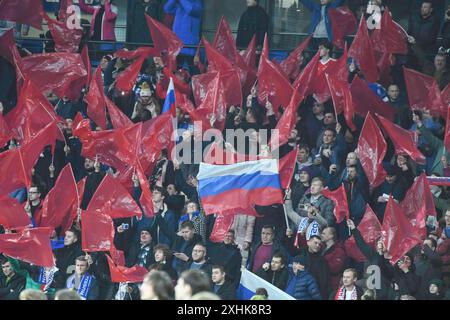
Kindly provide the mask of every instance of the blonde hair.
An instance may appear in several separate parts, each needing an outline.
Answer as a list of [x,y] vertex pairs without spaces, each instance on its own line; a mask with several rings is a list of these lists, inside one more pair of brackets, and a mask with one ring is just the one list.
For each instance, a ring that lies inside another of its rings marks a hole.
[[46,294],[41,291],[40,291],[33,289],[25,289],[20,293],[19,298],[21,300],[48,300]]

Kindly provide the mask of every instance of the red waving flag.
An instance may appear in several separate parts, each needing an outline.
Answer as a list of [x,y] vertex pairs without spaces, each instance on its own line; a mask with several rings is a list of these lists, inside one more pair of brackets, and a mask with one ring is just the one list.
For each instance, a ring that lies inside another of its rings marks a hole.
[[379,115],[377,116],[383,127],[388,134],[395,148],[395,152],[398,154],[406,154],[412,158],[416,162],[420,164],[425,164],[426,159],[423,155],[418,149],[414,141],[413,134],[410,132],[393,123],[387,119]]
[[255,82],[257,77],[256,58],[256,36],[254,35],[247,48],[247,49],[242,52],[241,53],[244,62],[247,66],[247,75],[245,83],[242,90],[245,97],[249,94]]
[[44,11],[41,1],[31,0],[23,0],[19,1],[15,0],[2,0],[0,3],[0,19],[5,20],[17,22],[23,24],[29,25],[37,29],[42,30],[42,23]]
[[[366,210],[362,219],[358,226],[358,229],[362,236],[364,240],[368,245],[374,249],[376,249],[377,242],[381,236],[381,225],[376,215],[370,207],[369,205],[366,205]],[[367,260],[367,259],[362,253],[359,248],[356,244],[354,237],[352,236],[345,241],[345,249],[348,256],[359,262],[363,262]]]
[[71,229],[73,222],[77,216],[78,212],[84,192],[87,177],[85,177],[76,184],[77,192],[77,199],[78,200],[73,203],[72,208],[70,214],[65,216],[61,224],[61,234],[65,234],[67,230]]
[[0,197],[0,224],[6,229],[17,229],[25,227],[28,227],[32,225],[31,221],[29,217],[24,210],[23,205],[19,203],[16,199],[11,198],[7,195]]
[[385,8],[385,10],[381,20],[380,27],[379,29],[375,29],[372,34],[371,37],[374,49],[379,52],[397,54],[402,54],[404,55],[408,53],[407,36],[401,27],[397,23],[392,20],[390,12],[388,8]]
[[230,61],[237,64],[237,55],[238,55],[236,46],[235,41],[232,35],[231,29],[227,21],[223,15],[221,18],[215,34],[214,40],[212,45],[216,50]]
[[298,147],[296,147],[296,148],[280,159],[279,160],[279,172],[281,188],[285,189],[289,188],[290,185],[293,177],[296,164],[297,157],[298,151]]
[[376,82],[378,78],[378,74],[377,65],[373,48],[372,43],[367,30],[366,20],[364,16],[362,16],[359,26],[358,31],[349,49],[348,56],[354,58],[361,71],[363,72],[365,78],[370,82]]
[[52,19],[45,13],[45,18],[47,22],[49,30],[55,43],[55,48],[56,52],[66,52],[73,53],[78,52],[79,47],[83,33],[82,28],[78,29],[72,28],[68,28],[66,22],[59,21]]
[[83,63],[87,72],[86,83],[87,84],[89,84],[91,80],[91,78],[92,68],[89,56],[88,46],[86,45],[85,45],[82,50],[81,55]]
[[70,215],[74,203],[77,202],[77,187],[70,163],[61,170],[61,171],[56,181],[54,186],[46,196],[43,202],[42,209],[40,212],[40,227],[50,227],[55,229],[61,225],[66,218],[67,215]]
[[50,236],[53,230],[49,228],[33,228],[31,229],[23,229],[20,233],[8,234],[0,234],[0,252],[13,258],[18,259],[33,264],[37,266],[50,267],[54,266],[53,255],[50,242]]
[[289,80],[294,82],[300,73],[300,69],[302,57],[303,52],[308,46],[312,36],[308,36],[303,42],[299,44],[297,48],[292,51],[287,58],[283,60],[280,64],[281,69]]
[[273,62],[269,60],[268,51],[268,46],[267,33],[264,43],[265,50],[261,56],[258,71],[258,99],[260,104],[265,105],[267,100],[268,99],[272,104],[276,113],[280,105],[284,109],[286,109],[292,97],[293,87],[287,78]]
[[154,215],[154,209],[152,197],[152,192],[151,192],[149,183],[140,164],[138,164],[136,171],[139,180],[141,191],[142,191],[141,196],[139,201],[144,213],[146,217],[153,217]]
[[387,250],[392,257],[390,261],[392,265],[398,262],[397,261],[411,249],[422,242],[416,230],[408,220],[401,206],[390,195],[386,208],[382,228],[382,235],[384,239],[384,243]]
[[347,35],[354,34],[357,24],[356,18],[352,12],[348,7],[344,6],[340,6],[340,7],[328,9],[328,14],[332,27],[333,43],[336,47],[341,49],[344,48],[344,37]]
[[21,70],[26,78],[30,80],[43,92],[51,90],[60,98],[67,97],[73,101],[78,99],[81,93],[81,90],[84,85],[87,74],[85,67],[80,54],[75,53],[55,52],[57,53],[34,54],[21,59]]
[[441,97],[441,92],[436,81],[433,77],[426,75],[414,70],[410,69],[404,67],[404,76],[407,89],[409,103],[412,109],[429,109],[432,114],[444,117],[446,116],[447,108],[448,104],[445,106]]
[[400,204],[404,211],[408,219],[415,228],[417,228],[422,239],[426,237],[427,233],[426,226],[426,220],[428,215],[436,217],[436,212],[433,198],[426,174],[422,173],[407,192],[404,199]]
[[3,34],[0,38],[0,56],[4,57],[7,60],[13,65],[14,65],[14,61],[12,53],[12,48],[16,46],[14,37],[13,28],[12,28],[7,31],[3,33]]
[[382,165],[383,160],[387,151],[387,145],[382,133],[371,113],[368,113],[365,120],[359,139],[357,149],[359,158],[363,169],[368,179],[370,187],[374,188],[383,183],[386,176],[386,173]]
[[111,281],[114,283],[126,282],[129,283],[138,283],[143,281],[148,271],[147,269],[141,266],[136,265],[130,268],[118,265],[116,266],[112,259],[107,255],[108,264],[111,276]]
[[450,104],[449,107],[447,109],[447,118],[445,131],[444,144],[446,149],[450,152]]
[[139,207],[133,198],[125,188],[119,183],[118,179],[113,178],[109,173],[104,178],[95,192],[90,202],[86,211],[90,212],[101,212],[110,216],[114,219],[119,218],[123,218],[137,216],[141,217],[142,213]]
[[320,60],[320,55],[319,50],[314,57],[310,60],[307,66],[303,69],[301,73],[298,77],[294,82],[293,86],[300,94],[304,98],[313,93],[314,77],[316,76],[317,66]]
[[3,116],[3,115],[0,114],[0,148],[3,148],[10,139],[12,139],[13,136],[11,130],[10,130],[8,125]]
[[107,126],[106,121],[106,116],[105,103],[103,91],[103,81],[100,67],[98,67],[92,79],[89,87],[89,91],[85,98],[85,100],[88,106],[87,111],[88,117],[94,121],[96,125],[105,130]]
[[109,113],[112,124],[115,129],[117,128],[121,128],[128,127],[133,125],[133,123],[116,105],[106,96],[104,96],[105,103]]
[[368,112],[377,113],[393,121],[395,114],[395,109],[391,106],[385,102],[380,99],[368,86],[367,82],[356,76],[353,80],[350,86],[350,91],[352,95],[353,104],[355,109],[355,112],[364,118]]
[[13,191],[19,188],[29,186],[29,179],[26,173],[23,162],[21,152],[19,148],[13,148],[13,149],[0,153],[0,194],[8,194]]
[[114,233],[114,227],[112,218],[108,214],[104,212],[92,211],[84,211],[81,213],[82,235],[82,250],[88,252],[109,251],[113,245]]
[[183,47],[183,43],[174,32],[161,23],[151,18],[150,16],[146,15],[147,24],[151,34],[152,39],[154,43],[155,48],[159,53],[166,65],[168,65],[171,70],[175,70],[176,66],[176,57],[180,51]]
[[343,183],[339,188],[333,191],[331,191],[327,188],[323,190],[323,195],[328,198],[332,200],[335,203],[334,214],[336,218],[336,223],[340,223],[341,222],[345,219],[349,219],[350,218],[350,214],[349,210],[347,197],[344,185]]

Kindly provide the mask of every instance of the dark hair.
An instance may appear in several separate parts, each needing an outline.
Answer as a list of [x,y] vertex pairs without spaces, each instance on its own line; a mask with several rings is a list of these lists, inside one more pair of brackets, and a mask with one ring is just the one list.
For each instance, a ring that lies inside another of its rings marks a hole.
[[158,251],[162,251],[165,258],[170,258],[172,256],[172,252],[169,247],[165,244],[158,244],[153,248],[153,252],[154,254]]
[[209,277],[205,273],[201,271],[196,269],[191,269],[193,270],[189,270],[182,272],[180,278],[182,278],[185,283],[185,284],[190,286],[192,295],[193,295],[199,292],[206,291],[210,292],[211,290],[211,286]]
[[321,237],[318,235],[312,235],[309,240],[311,240],[315,238],[316,238],[321,241],[322,241]]
[[174,289],[173,285],[172,280],[168,274],[164,271],[155,271],[151,271],[145,278],[144,281],[150,283],[153,289],[154,294],[158,297],[159,300],[172,300],[174,296]]
[[303,143],[300,143],[298,149],[299,147],[299,150],[303,149],[307,151],[308,154],[310,151],[310,149],[308,145]]
[[80,230],[74,229],[76,228],[72,228],[66,231],[71,232],[77,237],[77,241],[81,239],[81,235],[79,231]]
[[255,295],[261,295],[267,297],[268,297],[268,293],[266,289],[264,288],[257,288],[255,291]]
[[167,195],[167,190],[159,186],[155,186],[152,188],[152,192],[157,191],[161,193],[163,197],[165,197],[166,199]]
[[191,221],[187,220],[183,222],[182,221],[180,228],[180,230],[186,228],[190,228],[188,229],[194,230],[194,225]]
[[283,265],[287,264],[286,263],[287,258],[286,257],[282,252],[278,251],[276,252],[275,252],[272,258],[281,258],[281,264]]
[[354,168],[357,172],[357,166],[355,165],[349,165],[347,168],[347,169],[352,168]]
[[336,133],[335,129],[330,126],[327,126],[324,131],[324,132],[327,131],[331,131],[333,133],[333,137],[336,137]]
[[[328,227],[327,229],[329,229],[333,237],[333,240],[337,240],[337,233],[336,228],[332,227]],[[356,166],[351,166],[354,167]]]
[[213,265],[211,269],[211,270],[216,269],[218,269],[222,272],[220,273],[225,273],[224,267],[221,265]]
[[230,229],[226,232],[228,233],[232,233],[233,235],[234,238],[236,234],[235,230],[231,229]]
[[272,232],[275,233],[275,227],[272,225],[265,225],[261,228],[264,229],[271,229]]
[[437,248],[437,241],[434,239],[430,237],[428,237],[424,240],[428,240],[431,241],[433,246],[435,247],[433,248]]

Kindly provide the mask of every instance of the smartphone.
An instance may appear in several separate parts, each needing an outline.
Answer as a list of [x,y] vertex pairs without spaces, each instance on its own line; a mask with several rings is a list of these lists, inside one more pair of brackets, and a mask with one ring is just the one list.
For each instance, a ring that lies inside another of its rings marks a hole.
[[129,228],[129,224],[128,223],[124,223],[121,225],[123,230],[128,230]]

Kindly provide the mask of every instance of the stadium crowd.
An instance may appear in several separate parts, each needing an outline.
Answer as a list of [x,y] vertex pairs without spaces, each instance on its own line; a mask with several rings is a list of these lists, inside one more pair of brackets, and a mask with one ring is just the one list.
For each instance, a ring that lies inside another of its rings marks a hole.
[[[221,20],[213,44],[201,39],[203,0],[131,0],[126,32],[130,42],[152,43],[151,47],[129,48],[101,56],[95,70],[87,50],[100,50],[91,40],[115,40],[114,31],[118,8],[109,0],[94,6],[80,0],[80,9],[93,16],[88,29],[64,30],[65,10],[73,1],[62,1],[56,20],[43,15],[48,24],[44,54],[31,54],[20,42],[40,13],[34,7],[26,19],[26,5],[20,14],[6,6],[14,1],[0,2],[1,25],[12,30],[0,34],[0,247],[1,257],[0,300],[102,300],[209,299],[238,300],[243,267],[297,300],[438,300],[450,298],[450,154],[450,98],[448,57],[450,53],[450,6],[444,10],[439,1],[418,1],[410,15],[407,31],[399,26],[384,1],[299,0],[312,14],[310,36],[282,62],[270,60],[266,37],[270,18],[256,0],[246,0],[247,10],[242,13],[235,41],[226,20]],[[211,150],[234,158],[243,152],[246,161],[258,161],[276,152],[280,159],[281,201],[267,204],[263,199],[231,199],[241,205],[227,212],[228,203],[206,199],[201,190],[200,162],[227,166],[212,159]],[[209,142],[196,132],[195,121],[205,128],[250,130],[244,141]],[[280,131],[278,147],[257,144],[256,154],[251,154],[251,144],[259,141],[264,129]],[[174,146],[185,152],[199,145],[203,157],[198,163],[182,161],[171,153]],[[380,13],[378,27],[366,28],[372,14],[366,11],[375,6]],[[262,284],[252,299],[272,299]],[[336,34],[347,27],[349,34]],[[290,163],[282,170],[283,159]]]

